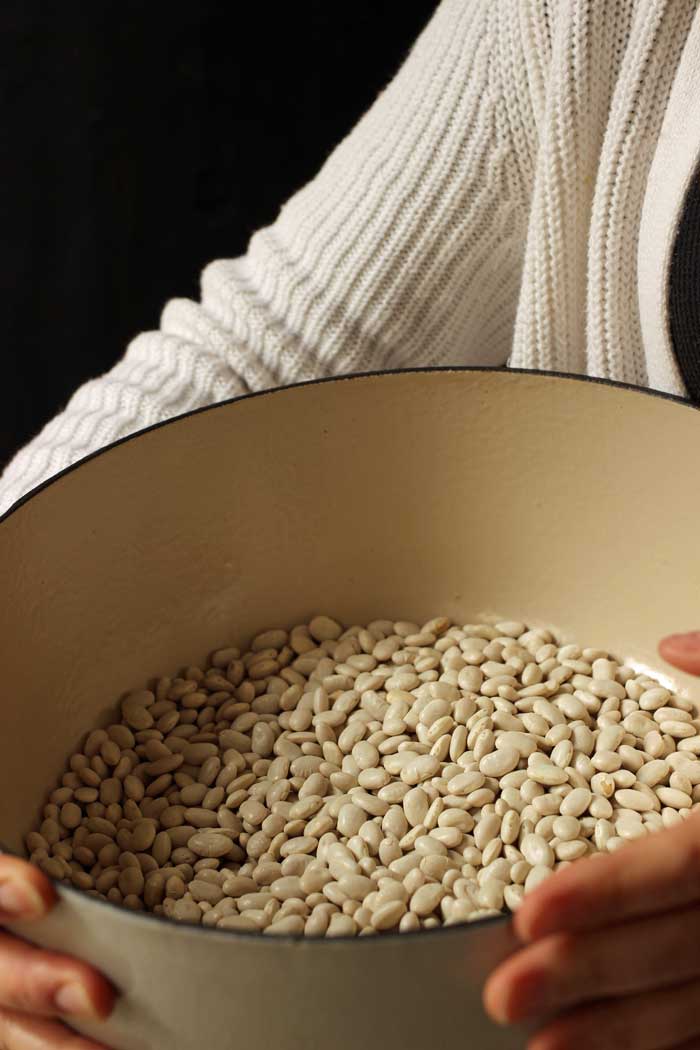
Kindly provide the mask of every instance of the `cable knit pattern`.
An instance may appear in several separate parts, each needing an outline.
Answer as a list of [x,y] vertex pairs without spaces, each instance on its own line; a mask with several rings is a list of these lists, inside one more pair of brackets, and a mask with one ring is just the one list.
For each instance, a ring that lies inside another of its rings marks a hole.
[[583,373],[644,384],[648,376],[640,332],[637,292],[637,241],[646,181],[675,73],[697,4],[690,0],[443,0],[393,81],[312,180],[283,207],[275,224],[254,234],[245,257],[214,262],[203,273],[200,303],[174,299],[164,310],[159,331],[137,336],[113,371],[84,385],[64,409],[9,465],[0,484],[0,509],[5,509],[41,481],[99,447],[165,418],[251,390],[340,373],[415,365],[502,364]]

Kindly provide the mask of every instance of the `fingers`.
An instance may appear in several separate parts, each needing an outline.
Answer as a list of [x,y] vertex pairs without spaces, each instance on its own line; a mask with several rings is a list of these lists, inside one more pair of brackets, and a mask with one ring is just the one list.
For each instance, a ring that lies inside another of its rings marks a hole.
[[71,1031],[62,1024],[40,1019],[32,1019],[22,1014],[0,1009],[0,1046],[5,1050],[64,1050],[105,1050],[105,1048]]
[[588,1001],[597,1001],[689,982],[700,977],[700,954],[697,949],[700,938],[700,906],[643,919],[604,930],[574,936],[557,934],[536,942],[511,957],[495,971],[485,986],[484,1001],[488,1014],[501,1023],[515,1023],[529,1019],[557,1014],[563,1010]]
[[27,920],[40,919],[55,903],[55,892],[51,883],[36,867],[20,859],[0,854],[0,924],[21,919]]
[[682,986],[664,990],[652,995],[647,993],[581,1008],[571,1012],[552,1022],[530,1039],[526,1050],[569,1050],[581,1048],[588,1050],[620,1050],[629,1046],[637,1050],[673,1050],[684,1045],[691,1047],[696,1046],[700,1029],[700,1014],[697,1008],[700,982],[693,982]]
[[662,640],[659,646],[659,652],[663,659],[679,669],[691,674],[700,675],[700,630],[686,633],[672,635]]
[[[114,1005],[114,993],[108,982],[82,962],[54,953],[39,950],[0,931],[0,1007],[5,1007],[5,1024],[13,1025],[12,1010],[48,1017],[61,1015],[68,1018],[103,1019],[108,1016]],[[55,903],[55,892],[49,880],[35,867],[19,859],[3,855],[0,859],[0,924],[20,919],[29,920],[41,918]],[[35,1037],[29,1032],[23,1030],[13,1038],[26,1041],[17,1046],[35,1046],[25,1040]],[[4,1049],[6,1044],[0,1036],[0,1045]],[[36,1042],[36,1046],[53,1045]]]
[[700,898],[700,812],[676,827],[635,841],[614,853],[577,862],[557,873],[526,897],[515,916],[514,924],[517,935],[526,942],[558,932],[583,932],[644,915],[681,908]]
[[114,1006],[114,992],[106,980],[78,960],[34,948],[6,934],[0,934],[0,1005],[10,1009],[49,1017],[58,1015],[84,1019],[105,1019]]

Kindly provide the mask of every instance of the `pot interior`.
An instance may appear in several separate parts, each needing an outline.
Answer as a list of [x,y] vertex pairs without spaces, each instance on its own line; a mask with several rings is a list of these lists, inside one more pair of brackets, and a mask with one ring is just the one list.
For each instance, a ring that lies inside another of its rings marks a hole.
[[663,668],[655,650],[659,636],[695,625],[700,618],[700,559],[697,552],[700,488],[691,478],[700,442],[700,412],[682,404],[618,387],[543,375],[478,371],[438,371],[357,377],[291,388],[223,404],[155,428],[100,453],[51,483],[10,513],[0,525],[0,631],[3,659],[3,730],[0,739],[1,840],[15,851],[84,731],[109,722],[122,693],[201,660],[215,647],[243,643],[262,628],[293,625],[322,610],[351,625],[382,617],[422,620],[441,613],[466,623],[484,612],[556,627],[562,638],[609,649],[626,660],[658,670],[688,696],[700,696],[691,680]]

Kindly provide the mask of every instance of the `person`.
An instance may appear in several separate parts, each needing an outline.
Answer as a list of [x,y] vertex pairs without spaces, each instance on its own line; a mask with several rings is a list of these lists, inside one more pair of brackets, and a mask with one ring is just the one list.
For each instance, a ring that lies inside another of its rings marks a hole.
[[[182,412],[260,388],[347,372],[424,365],[505,365],[594,376],[700,399],[699,316],[693,280],[700,243],[700,195],[695,177],[700,153],[700,7],[689,0],[442,0],[395,78],[313,179],[283,207],[275,224],[254,234],[245,257],[214,262],[204,270],[200,303],[178,300],[166,305],[159,331],[137,336],[116,368],[79,389],[67,406],[7,467],[0,484],[2,510],[47,478],[101,446]],[[700,1046],[700,949],[700,815],[603,858],[582,861],[558,872],[528,897],[513,921],[523,946],[491,976],[484,993],[486,1008],[498,1022],[541,1021],[529,1050],[562,1050],[575,1047],[688,1050]],[[94,1044],[63,1028],[56,1018],[105,1017],[114,1005],[115,990],[79,961],[45,953],[0,933],[0,1044],[7,1050],[94,1050]],[[0,857],[0,922],[41,917],[54,902],[54,891],[44,876],[18,859]],[[700,632],[665,639],[660,654],[675,666],[700,676]]]

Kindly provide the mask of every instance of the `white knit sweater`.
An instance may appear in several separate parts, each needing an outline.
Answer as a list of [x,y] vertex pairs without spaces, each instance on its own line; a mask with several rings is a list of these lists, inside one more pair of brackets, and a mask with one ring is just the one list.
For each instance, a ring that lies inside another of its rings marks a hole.
[[700,16],[697,0],[443,0],[398,74],[313,180],[284,206],[275,224],[255,234],[244,257],[213,262],[203,273],[200,304],[177,299],[165,306],[160,330],[138,336],[113,371],[81,387],[64,410],[11,462],[0,483],[0,510],[42,481],[97,448],[162,419],[245,392],[320,376],[390,367],[459,364],[504,365],[589,374],[680,393],[684,391],[667,336],[664,292],[676,218],[700,147]]

